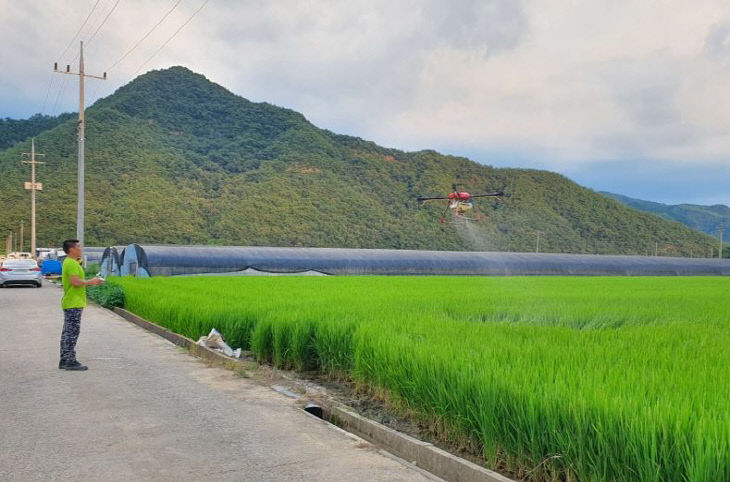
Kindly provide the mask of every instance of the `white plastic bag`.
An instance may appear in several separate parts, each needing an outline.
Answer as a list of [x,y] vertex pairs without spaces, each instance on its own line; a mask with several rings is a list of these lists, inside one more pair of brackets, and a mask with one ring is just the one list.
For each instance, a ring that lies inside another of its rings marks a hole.
[[239,348],[234,351],[230,346],[225,343],[221,334],[216,329],[212,329],[208,336],[203,336],[198,340],[197,344],[221,352],[230,357],[240,358],[241,352],[241,348]]

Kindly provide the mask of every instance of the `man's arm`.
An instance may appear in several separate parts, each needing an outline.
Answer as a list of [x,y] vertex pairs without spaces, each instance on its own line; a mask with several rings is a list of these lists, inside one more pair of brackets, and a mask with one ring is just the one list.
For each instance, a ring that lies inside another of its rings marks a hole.
[[82,280],[78,275],[70,275],[70,281],[71,285],[76,287],[89,286],[94,286],[102,284],[104,280],[97,278],[87,281]]

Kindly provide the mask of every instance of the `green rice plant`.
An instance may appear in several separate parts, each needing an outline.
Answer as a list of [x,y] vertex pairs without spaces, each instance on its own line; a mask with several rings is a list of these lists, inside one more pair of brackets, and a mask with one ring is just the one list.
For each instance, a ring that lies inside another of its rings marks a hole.
[[300,371],[309,371],[317,369],[320,365],[317,354],[315,342],[316,336],[316,322],[304,320],[299,320],[293,328],[291,335],[290,358],[294,368]]
[[274,339],[273,328],[274,324],[269,320],[261,320],[256,325],[251,336],[251,350],[256,354],[260,361],[273,360],[274,356]]
[[466,277],[228,278],[186,278],[120,279],[113,282],[124,289],[127,308],[151,321],[193,338],[216,327],[232,345],[251,349],[261,359],[282,366],[348,376],[376,390],[385,390],[394,401],[429,420],[447,424],[463,436],[479,443],[488,465],[529,480],[632,481],[730,481],[730,349],[730,278],[480,278]]

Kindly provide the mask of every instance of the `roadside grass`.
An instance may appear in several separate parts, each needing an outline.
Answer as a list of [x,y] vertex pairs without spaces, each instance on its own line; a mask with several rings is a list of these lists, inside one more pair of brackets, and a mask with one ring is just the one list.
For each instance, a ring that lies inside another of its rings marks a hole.
[[230,345],[252,350],[259,359],[301,370],[316,369],[335,376],[346,376],[373,389],[386,391],[393,400],[431,420],[440,421],[478,443],[489,465],[532,480],[631,481],[730,481],[730,412],[727,403],[730,393],[730,278],[670,278],[544,277],[536,278],[419,277],[245,278],[200,277],[192,278],[115,279],[112,283],[123,288],[126,309],[167,328],[195,339],[214,327],[223,333]]

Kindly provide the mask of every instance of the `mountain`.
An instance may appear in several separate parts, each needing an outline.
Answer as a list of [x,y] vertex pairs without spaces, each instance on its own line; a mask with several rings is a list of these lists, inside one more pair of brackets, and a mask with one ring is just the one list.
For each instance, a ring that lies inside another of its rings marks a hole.
[[730,227],[730,207],[721,204],[708,206],[702,205],[687,204],[671,205],[637,199],[618,194],[603,191],[600,193],[635,209],[655,214],[669,220],[677,221],[696,230],[712,235],[716,235],[720,226]]
[[37,114],[27,119],[17,120],[8,118],[0,119],[0,150],[6,149],[20,142],[28,139],[67,121],[76,116],[70,113],[66,113],[56,116],[50,116]]
[[[298,112],[265,103],[251,102],[180,66],[148,72],[87,109],[86,167],[86,244],[91,245],[123,244],[128,242],[432,249],[534,250],[539,230],[541,251],[587,253],[652,254],[657,245],[661,255],[686,255],[706,252],[715,244],[711,238],[679,224],[631,209],[581,186],[556,173],[536,170],[497,168],[431,151],[405,152],[315,127]],[[36,149],[46,154],[46,164],[38,172],[45,189],[39,194],[39,246],[54,244],[75,233],[76,163],[75,119],[69,119],[36,135]],[[19,162],[20,152],[29,149],[26,141],[0,151],[0,235],[16,229],[22,220],[28,221],[29,195],[21,186],[28,177],[28,166]],[[433,204],[419,209],[414,199],[420,194],[439,195],[447,192],[453,182],[470,191],[505,189],[505,202],[478,201],[486,218],[482,224],[438,223],[441,207]]]

